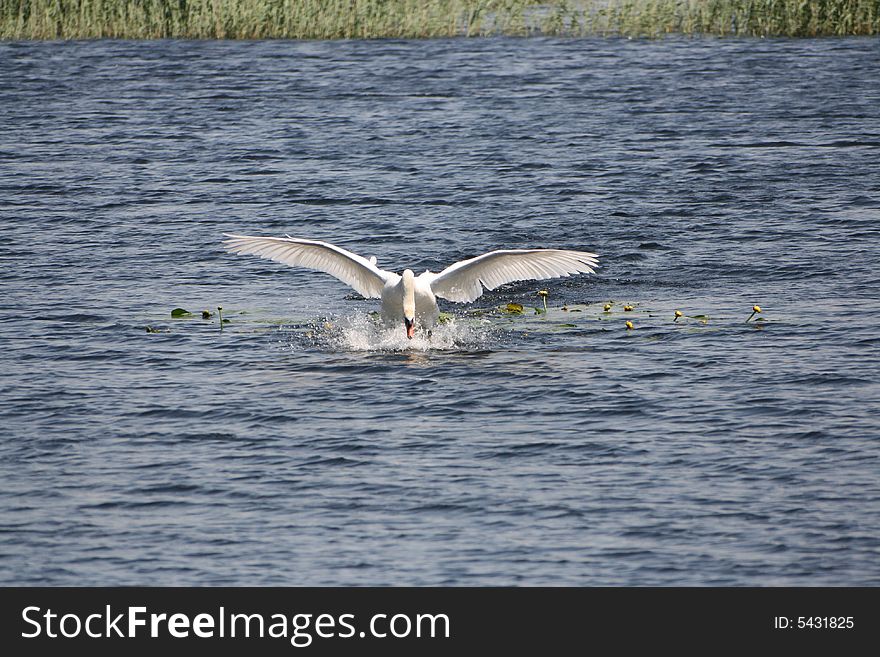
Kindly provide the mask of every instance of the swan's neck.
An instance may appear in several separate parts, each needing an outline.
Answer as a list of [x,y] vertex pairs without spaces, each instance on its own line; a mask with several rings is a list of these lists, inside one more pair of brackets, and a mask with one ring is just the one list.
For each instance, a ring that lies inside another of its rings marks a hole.
[[403,305],[404,317],[408,319],[414,319],[415,315],[415,280],[413,272],[408,269],[403,272],[402,278],[403,290]]

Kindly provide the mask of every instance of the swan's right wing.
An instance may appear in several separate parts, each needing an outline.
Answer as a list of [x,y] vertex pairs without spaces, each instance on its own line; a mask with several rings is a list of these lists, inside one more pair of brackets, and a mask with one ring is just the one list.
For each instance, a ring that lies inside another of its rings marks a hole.
[[223,242],[230,252],[240,254],[252,254],[284,264],[318,270],[329,274],[350,286],[366,298],[380,298],[385,283],[398,275],[380,269],[372,262],[360,256],[326,242],[288,237],[258,237],[224,234],[228,239]]
[[434,295],[456,302],[473,302],[483,293],[483,287],[492,290],[504,284],[520,280],[547,279],[567,276],[578,273],[594,273],[594,268],[598,266],[598,257],[593,253],[577,251],[549,249],[532,249],[528,250],[499,250],[453,264],[432,278],[430,282]]

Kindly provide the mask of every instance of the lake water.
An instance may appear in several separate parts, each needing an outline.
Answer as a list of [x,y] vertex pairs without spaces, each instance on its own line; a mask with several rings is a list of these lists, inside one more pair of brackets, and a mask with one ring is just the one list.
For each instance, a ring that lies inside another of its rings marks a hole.
[[[0,256],[0,584],[363,585],[880,585],[880,280],[880,40],[574,40],[502,39],[351,42],[144,42],[0,43]],[[596,251],[602,260],[598,275],[509,285],[468,306],[442,305],[454,318],[428,339],[378,334],[367,313],[378,308],[327,275],[224,252],[222,232],[326,239],[398,271],[434,269],[495,248],[554,247]],[[522,316],[491,311],[512,302],[525,306]],[[551,312],[535,314],[544,287]],[[172,320],[176,306],[196,315]],[[220,331],[216,307],[231,321]]]

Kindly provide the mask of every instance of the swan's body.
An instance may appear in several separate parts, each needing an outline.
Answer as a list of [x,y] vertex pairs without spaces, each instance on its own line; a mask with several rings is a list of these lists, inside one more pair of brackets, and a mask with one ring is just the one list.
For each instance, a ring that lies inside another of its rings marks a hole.
[[408,336],[412,337],[412,330],[407,319],[414,319],[417,325],[429,329],[435,324],[439,315],[439,310],[435,296],[431,289],[430,285],[423,275],[415,277],[412,271],[408,269],[400,276],[396,276],[397,280],[389,280],[383,288],[381,296],[381,318],[384,323],[390,325],[398,324],[403,316]]
[[483,293],[484,288],[491,290],[513,281],[556,278],[578,273],[594,273],[598,256],[588,252],[550,249],[500,250],[458,262],[438,273],[427,271],[416,277],[409,268],[400,275],[378,268],[375,256],[367,259],[326,242],[286,237],[254,237],[225,234],[227,249],[233,253],[257,255],[281,263],[323,271],[346,283],[366,298],[381,298],[381,319],[390,326],[404,321],[408,337],[412,337],[416,325],[429,330],[439,318],[438,297],[455,302],[472,302]]

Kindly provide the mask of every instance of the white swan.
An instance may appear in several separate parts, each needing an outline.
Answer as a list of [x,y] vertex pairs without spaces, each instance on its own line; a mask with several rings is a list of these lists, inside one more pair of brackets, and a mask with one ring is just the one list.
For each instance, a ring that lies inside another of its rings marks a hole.
[[410,269],[403,270],[402,275],[378,269],[375,256],[367,259],[326,242],[286,237],[258,237],[224,234],[227,251],[239,254],[251,254],[286,264],[323,271],[346,283],[366,298],[381,298],[381,313],[384,323],[392,325],[403,320],[408,338],[412,338],[417,324],[422,328],[429,329],[435,324],[439,316],[436,296],[455,302],[472,302],[482,295],[484,287],[489,290],[514,281],[562,277],[578,273],[594,273],[598,258],[594,253],[553,249],[499,250],[458,262],[437,273],[426,271],[416,277]]

